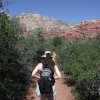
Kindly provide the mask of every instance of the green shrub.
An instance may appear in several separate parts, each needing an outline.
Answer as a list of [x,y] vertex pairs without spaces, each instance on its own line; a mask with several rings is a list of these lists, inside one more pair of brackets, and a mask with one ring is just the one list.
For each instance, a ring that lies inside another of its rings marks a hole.
[[28,90],[30,80],[29,76],[30,72],[28,70],[26,65],[22,62],[23,57],[22,55],[17,48],[17,44],[19,39],[19,34],[21,33],[20,29],[17,25],[14,20],[10,20],[8,16],[3,12],[4,13],[0,13],[0,99],[3,100],[23,100],[23,99],[26,94],[27,88]]
[[52,39],[53,43],[52,43],[55,47],[61,45],[62,45],[62,39],[61,38],[57,36],[58,37],[55,37]]
[[100,55],[99,50],[100,52],[100,46],[98,41],[99,41],[98,36],[97,38],[92,40],[88,40],[84,42],[77,42],[79,41],[73,42],[67,42],[59,48],[57,52],[59,53],[58,61],[61,65],[59,66],[62,66],[66,74],[70,76],[70,77],[67,78],[67,83],[72,86],[72,84],[75,88],[75,94],[77,94],[76,97],[79,100],[99,100],[100,98],[99,90],[100,88],[100,73],[99,75],[100,69]]

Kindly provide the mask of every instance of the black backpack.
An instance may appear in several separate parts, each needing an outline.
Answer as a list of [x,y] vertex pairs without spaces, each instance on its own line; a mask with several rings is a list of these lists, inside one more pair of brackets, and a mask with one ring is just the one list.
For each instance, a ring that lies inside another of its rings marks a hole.
[[40,92],[41,94],[48,93],[46,94],[50,93],[48,94],[53,93],[52,85],[54,84],[53,78],[53,74],[52,70],[48,67],[44,67],[42,73],[41,72],[41,77],[38,81]]

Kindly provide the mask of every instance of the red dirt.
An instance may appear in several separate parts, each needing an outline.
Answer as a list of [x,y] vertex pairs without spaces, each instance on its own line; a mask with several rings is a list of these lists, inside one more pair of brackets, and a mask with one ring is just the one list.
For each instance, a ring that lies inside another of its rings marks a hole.
[[63,80],[57,80],[56,83],[57,95],[56,100],[74,100],[74,97],[71,92],[71,87],[69,87],[65,84],[64,84]]

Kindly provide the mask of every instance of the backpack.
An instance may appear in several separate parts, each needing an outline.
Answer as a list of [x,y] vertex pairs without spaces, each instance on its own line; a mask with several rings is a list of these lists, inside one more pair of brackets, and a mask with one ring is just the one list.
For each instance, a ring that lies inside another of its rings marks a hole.
[[53,73],[49,67],[44,67],[42,73],[41,72],[41,77],[38,81],[40,93],[42,94],[47,93],[48,94],[49,92],[49,94],[52,93],[53,93],[52,84],[53,86]]

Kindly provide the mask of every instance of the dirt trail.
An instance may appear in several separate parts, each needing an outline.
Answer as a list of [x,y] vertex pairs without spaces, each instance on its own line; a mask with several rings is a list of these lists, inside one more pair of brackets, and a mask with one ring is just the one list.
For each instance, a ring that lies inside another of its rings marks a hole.
[[65,84],[64,83],[62,80],[57,80],[56,84],[57,94],[56,100],[74,100],[74,98],[71,92],[71,87],[69,87]]
[[[56,100],[74,100],[74,97],[71,92],[71,87],[68,87],[65,83],[64,85],[63,79],[64,75],[62,73],[62,79],[56,80],[56,85],[57,95]],[[29,92],[27,96],[27,100],[38,100],[36,95],[35,92],[35,88],[34,90],[32,85],[29,90]]]

